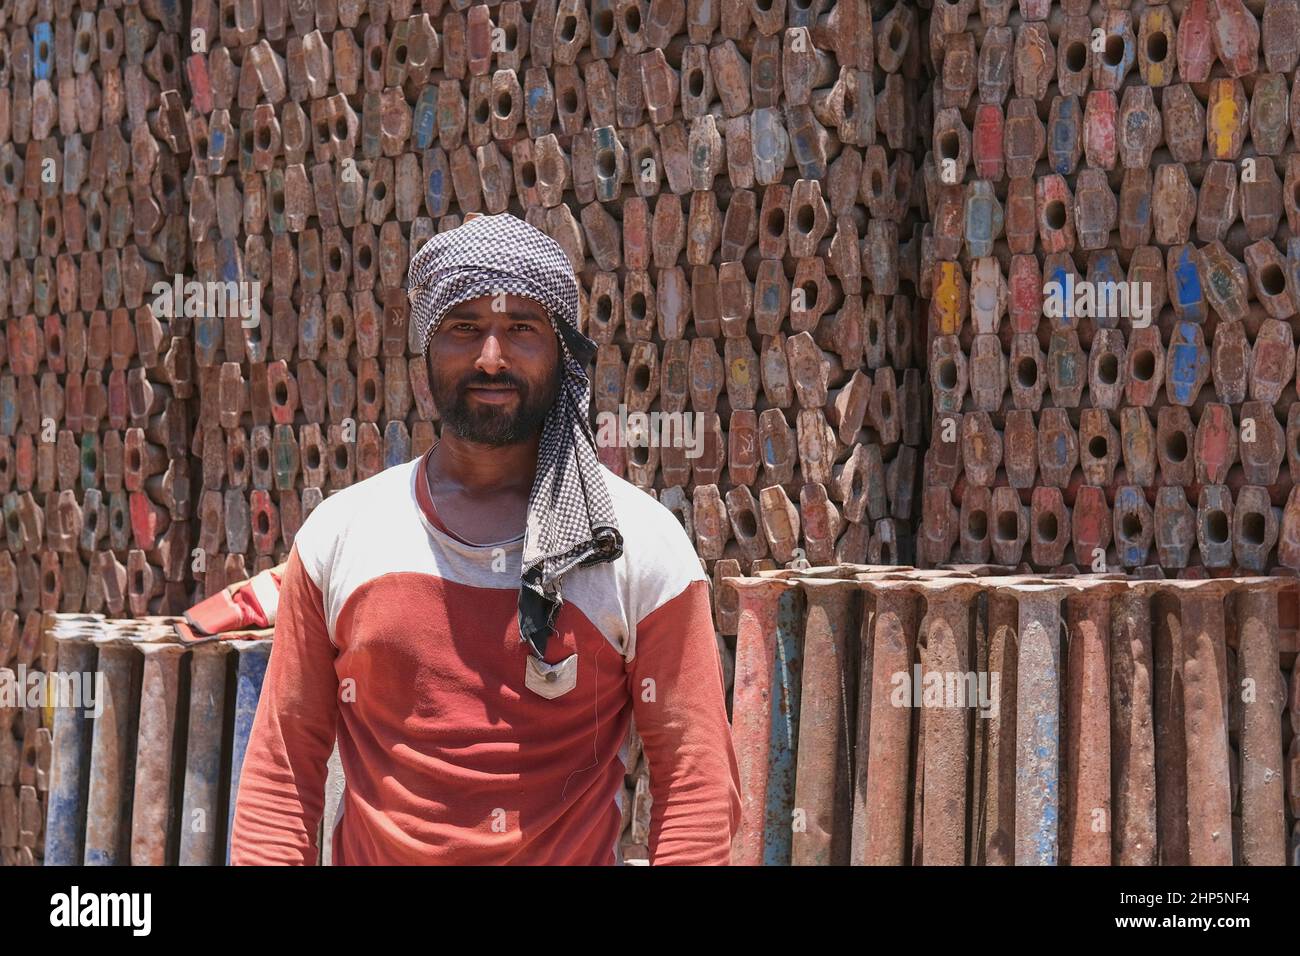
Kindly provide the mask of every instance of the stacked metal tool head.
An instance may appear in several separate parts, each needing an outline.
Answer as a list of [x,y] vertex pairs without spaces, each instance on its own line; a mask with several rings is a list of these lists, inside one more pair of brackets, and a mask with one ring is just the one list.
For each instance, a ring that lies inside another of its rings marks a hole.
[[188,319],[154,309],[154,284],[188,268],[188,243],[184,219],[183,126],[178,127],[181,19],[175,4],[102,5],[47,2],[8,3],[0,13],[0,322],[0,483],[6,535],[0,554],[0,616],[21,615],[29,628],[38,612],[83,611],[135,616],[185,608],[189,604],[191,376],[192,346]]
[[930,301],[928,360],[934,406],[926,461],[921,560],[934,564],[953,559],[1006,565],[1194,569],[1253,574],[1277,566],[1300,567],[1300,412],[1293,329],[1299,297],[1294,104],[1300,12],[1293,0],[1207,0],[1135,7],[1074,1],[961,2],[936,5],[928,39],[936,87],[924,177],[930,225],[923,251],[922,282]]

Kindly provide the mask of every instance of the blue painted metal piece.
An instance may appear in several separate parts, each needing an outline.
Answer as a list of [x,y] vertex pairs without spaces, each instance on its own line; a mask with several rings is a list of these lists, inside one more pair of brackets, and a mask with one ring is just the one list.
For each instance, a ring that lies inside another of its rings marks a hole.
[[1077,337],[1071,333],[1053,332],[1050,340],[1048,362],[1055,379],[1054,387],[1063,392],[1068,392],[1082,385],[1087,373],[1078,344]]
[[219,280],[225,282],[240,282],[242,278],[242,269],[239,254],[239,246],[236,239],[220,239],[217,244],[217,263]]
[[1173,305],[1183,320],[1198,323],[1203,322],[1205,317],[1205,306],[1200,277],[1200,267],[1191,244],[1184,244],[1179,250],[1174,262],[1173,271]]
[[801,588],[791,586],[778,599],[776,646],[771,695],[771,731],[769,741],[769,773],[765,799],[763,865],[787,866],[791,863],[796,769],[801,695],[803,628],[805,602]]
[[253,641],[232,641],[231,645],[238,654],[233,735],[225,857],[226,866],[230,864],[230,846],[241,770],[256,712],[272,644],[270,640]]
[[53,36],[51,24],[47,22],[35,23],[33,29],[32,40],[33,80],[49,80],[52,74],[53,50]]
[[224,325],[220,316],[206,314],[206,308],[203,314],[194,316],[193,325],[197,354],[213,354],[224,342]]
[[410,458],[410,439],[402,420],[396,419],[391,421],[385,426],[384,437],[384,469],[407,462]]
[[526,103],[527,111],[531,112],[540,111],[546,99],[548,92],[547,88],[543,85],[539,85],[529,89],[526,94]]
[[[224,155],[226,135],[224,129],[214,125],[209,130],[209,148],[208,153],[209,157],[218,157]],[[218,159],[210,159],[209,164],[209,175],[219,175],[222,164]]]
[[1291,288],[1300,289],[1300,236],[1293,236],[1288,239],[1286,257],[1286,267]]
[[433,84],[427,84],[421,93],[415,107],[413,126],[413,141],[416,148],[422,150],[429,148],[432,144],[436,131],[436,116],[438,87]]
[[[1145,495],[1136,486],[1126,485],[1117,490],[1114,506],[1114,514],[1139,512],[1146,504]],[[1120,564],[1126,567],[1135,567],[1142,564],[1148,549],[1141,547],[1136,541],[1125,544],[1122,538],[1116,536],[1115,541],[1119,556]]]
[[1126,275],[1121,266],[1116,252],[1110,249],[1092,253],[1089,259],[1087,279],[1094,294],[1092,306],[1092,317],[1097,328],[1117,328],[1122,312],[1127,308]]
[[227,666],[231,649],[225,641],[216,641],[195,646],[192,657],[188,728],[178,861],[179,865],[219,865],[221,861],[220,812],[224,781],[229,778],[223,767],[223,736],[225,716]]
[[432,157],[426,152],[424,166],[426,173],[426,206],[431,216],[437,218],[446,214],[450,205],[450,187],[449,172],[444,155],[435,152]]
[[1150,192],[1141,194],[1138,198],[1136,210],[1135,225],[1140,229],[1145,230],[1149,229],[1151,217]]
[[[820,157],[813,138],[816,120],[811,117],[811,107],[788,107],[787,111],[790,146],[801,178],[807,179],[824,180],[827,175],[827,165]],[[806,123],[796,123],[795,118],[800,110],[809,110]]]
[[1112,250],[1104,250],[1094,254],[1090,258],[1087,275],[1088,280],[1095,285],[1102,283],[1121,283],[1127,278],[1120,265],[1117,254]]
[[1168,356],[1167,380],[1173,392],[1175,404],[1191,406],[1203,364],[1209,359],[1206,350],[1199,345],[1196,326],[1190,322],[1183,321],[1176,324],[1172,333]]
[[1054,320],[1061,329],[1069,329],[1075,327],[1076,319],[1074,301],[1074,273],[1062,263],[1046,270],[1044,277],[1044,286],[1052,285],[1055,289],[1059,290],[1061,301],[1061,316]]
[[1031,585],[1009,589],[1019,601],[1019,645],[1017,658],[1016,719],[1016,743],[1015,865],[1057,866],[1059,848],[1061,691],[1064,659],[1060,622],[1060,591],[1056,588]]
[[976,180],[968,188],[965,206],[965,237],[969,254],[973,258],[992,257],[996,238],[1002,232],[1004,219],[1001,206],[996,197],[991,184],[985,180]]
[[1060,175],[1070,175],[1075,169],[1080,137],[1081,117],[1077,98],[1072,96],[1060,99],[1056,113],[1056,117],[1048,132],[1048,156],[1052,171]]
[[182,25],[179,0],[156,0],[161,24],[164,31],[170,33],[180,33]]
[[788,27],[806,27],[810,30],[816,25],[816,21],[821,11],[821,4],[810,2],[806,0],[796,0],[787,5]]
[[[94,707],[56,706],[54,713],[49,791],[47,801],[44,866],[79,866],[83,860],[88,778]],[[57,671],[64,675],[90,675],[96,673],[97,650],[85,634],[58,637],[57,649]],[[55,701],[60,704],[75,705],[78,701]]]
[[19,410],[17,396],[17,388],[16,381],[13,375],[0,376],[0,434],[12,437],[16,432]]

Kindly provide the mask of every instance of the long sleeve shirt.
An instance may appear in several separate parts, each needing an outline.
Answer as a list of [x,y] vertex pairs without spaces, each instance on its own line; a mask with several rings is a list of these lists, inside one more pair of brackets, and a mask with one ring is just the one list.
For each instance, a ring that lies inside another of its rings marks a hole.
[[331,495],[312,512],[295,538],[282,586],[273,647],[241,774],[231,846],[233,864],[315,864],[327,759],[337,738],[346,785],[337,818],[327,824],[334,864],[617,864],[628,729],[633,714],[650,767],[652,802],[649,852],[652,864],[726,864],[740,812],[739,777],[725,709],[723,679],[710,610],[709,583],[685,532],[668,509],[634,486],[604,469],[625,546],[618,560],[575,570],[563,578],[563,601],[544,659],[551,667],[539,666],[520,639],[516,616],[523,540],[479,547],[452,536],[438,520],[428,493],[422,457]]

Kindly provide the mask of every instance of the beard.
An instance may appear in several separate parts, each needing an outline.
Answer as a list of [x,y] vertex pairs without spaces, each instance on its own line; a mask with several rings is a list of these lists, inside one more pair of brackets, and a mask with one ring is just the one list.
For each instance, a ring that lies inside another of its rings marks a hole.
[[[450,427],[460,439],[490,446],[505,446],[529,440],[542,428],[558,393],[560,368],[557,363],[556,372],[542,388],[530,388],[529,383],[516,376],[508,374],[489,376],[478,370],[454,385],[431,375],[431,385],[435,405],[441,415],[443,424]],[[479,385],[514,386],[515,401],[500,405],[490,404],[475,399],[469,388]]]

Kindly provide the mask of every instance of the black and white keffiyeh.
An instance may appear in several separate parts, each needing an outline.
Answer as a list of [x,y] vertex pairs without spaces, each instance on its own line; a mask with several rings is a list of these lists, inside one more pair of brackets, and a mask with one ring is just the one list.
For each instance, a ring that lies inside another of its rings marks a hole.
[[409,269],[407,291],[414,325],[424,354],[443,317],[457,304],[480,297],[510,294],[530,298],[544,306],[561,345],[565,373],[556,400],[545,421],[539,446],[536,476],[530,493],[522,563],[519,618],[521,636],[541,658],[562,600],[561,576],[575,567],[615,560],[622,554],[623,543],[609,493],[596,456],[596,444],[589,420],[591,388],[585,369],[595,353],[596,344],[578,329],[579,297],[577,280],[567,255],[555,240],[511,214],[478,216],[456,228],[431,237],[414,256]]

